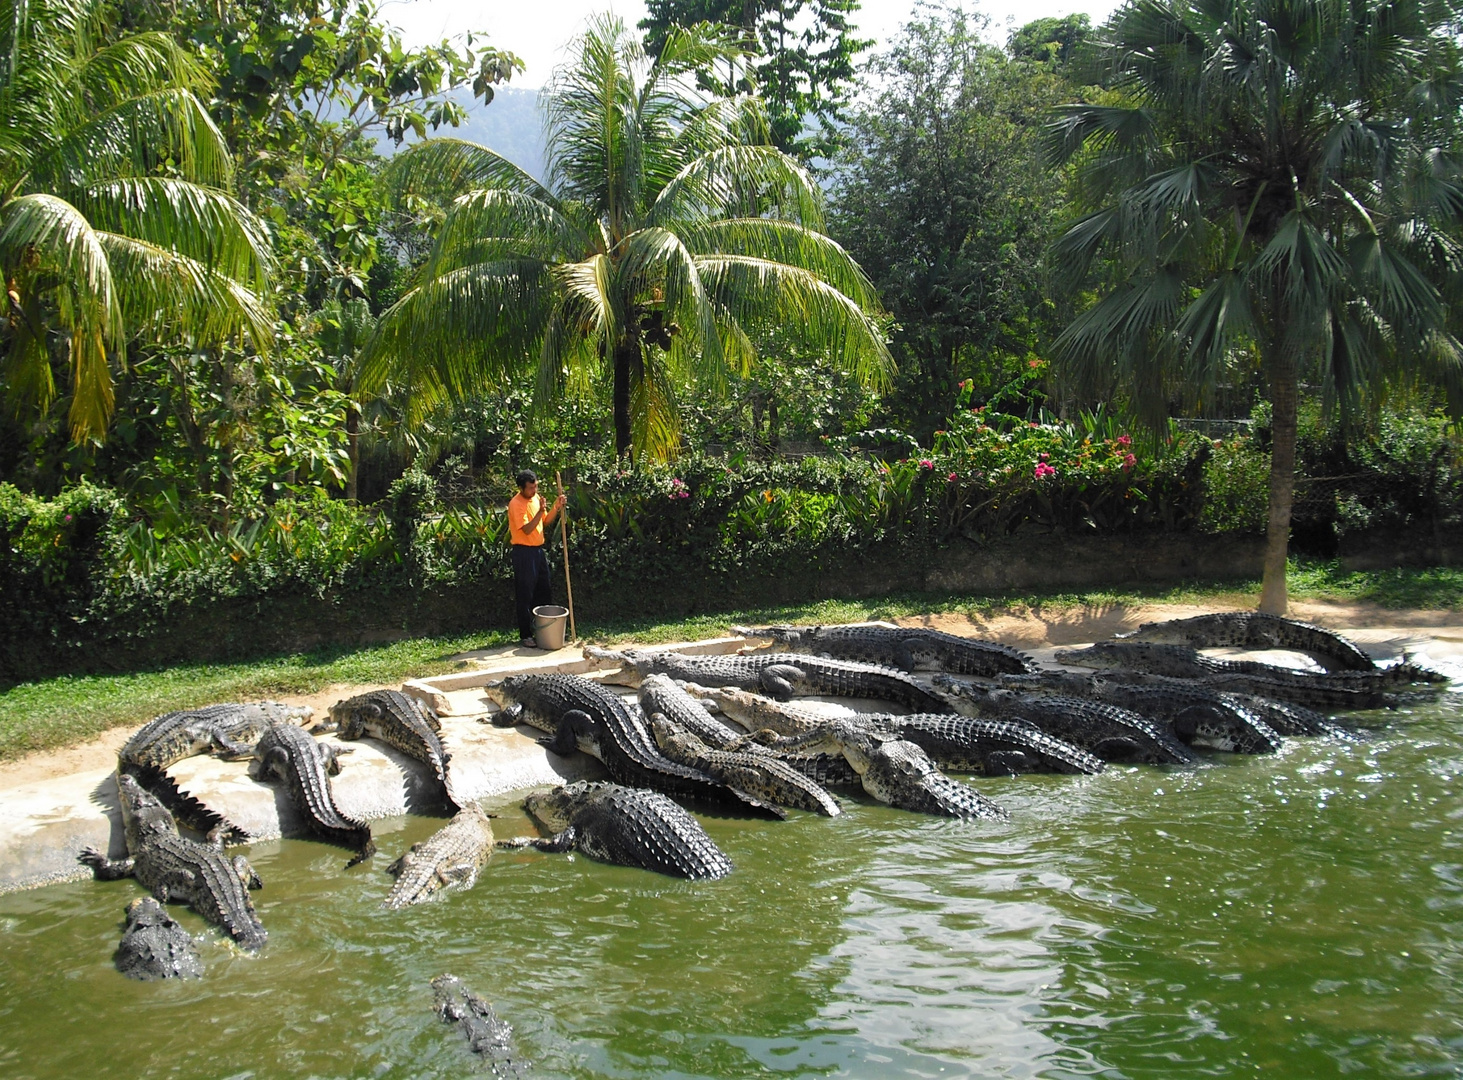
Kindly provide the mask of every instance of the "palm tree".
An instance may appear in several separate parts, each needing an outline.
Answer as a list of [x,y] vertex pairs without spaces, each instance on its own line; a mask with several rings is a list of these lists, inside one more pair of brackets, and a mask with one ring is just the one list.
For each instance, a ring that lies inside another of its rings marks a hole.
[[1055,259],[1081,280],[1098,282],[1099,299],[1060,336],[1057,351],[1077,375],[1093,382],[1113,374],[1156,425],[1173,394],[1202,405],[1228,363],[1247,352],[1261,359],[1273,410],[1273,441],[1262,610],[1281,614],[1287,607],[1285,578],[1294,475],[1299,380],[1319,377],[1328,402],[1353,410],[1398,372],[1429,374],[1460,384],[1460,347],[1449,328],[1449,300],[1456,298],[1463,255],[1457,240],[1463,193],[1458,162],[1449,153],[1458,71],[1452,7],[1429,0],[1135,0],[1118,12],[1095,40],[1100,75],[1120,100],[1067,106],[1049,129],[1056,161],[1070,161],[1089,212],[1055,244]]
[[677,385],[720,389],[729,370],[746,373],[756,362],[755,336],[763,326],[788,327],[871,385],[882,384],[891,368],[872,287],[848,253],[823,233],[820,193],[798,162],[767,144],[766,117],[756,98],[704,98],[695,88],[695,70],[715,62],[734,63],[742,54],[723,31],[705,25],[671,33],[652,60],[617,18],[592,19],[572,63],[559,70],[547,92],[549,178],[543,185],[487,148],[454,139],[427,140],[397,158],[391,169],[403,193],[452,197],[431,252],[414,286],[385,314],[365,361],[365,382],[409,387],[418,416],[448,395],[463,395],[537,368],[537,398],[590,387],[598,375],[610,382],[616,450],[666,456],[678,443]]
[[211,83],[200,63],[164,33],[112,35],[109,8],[100,0],[0,0],[0,157],[0,264],[8,300],[0,378],[14,406],[46,409],[58,393],[52,365],[52,348],[65,348],[71,372],[70,424],[73,438],[103,438],[113,409],[111,362],[123,365],[128,341],[139,336],[206,347],[243,336],[260,349],[273,340],[273,322],[258,295],[268,284],[270,257],[266,232],[228,192],[233,165],[225,143],[197,95]]

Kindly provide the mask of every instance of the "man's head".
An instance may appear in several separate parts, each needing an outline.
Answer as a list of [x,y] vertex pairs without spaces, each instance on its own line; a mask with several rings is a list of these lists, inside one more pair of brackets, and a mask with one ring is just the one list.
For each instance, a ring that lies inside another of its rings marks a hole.
[[537,492],[537,475],[531,470],[525,469],[518,472],[515,478],[521,494],[526,498],[533,498]]

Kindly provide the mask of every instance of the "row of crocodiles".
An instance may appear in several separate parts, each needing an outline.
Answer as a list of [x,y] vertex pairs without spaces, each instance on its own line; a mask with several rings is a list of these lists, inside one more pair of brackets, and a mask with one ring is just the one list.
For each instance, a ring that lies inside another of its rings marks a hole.
[[[1121,639],[1056,654],[1057,662],[1093,673],[1045,669],[1011,646],[919,628],[864,626],[737,628],[745,637],[772,640],[773,651],[704,656],[655,651],[584,650],[609,670],[598,681],[568,674],[513,675],[491,686],[497,726],[528,725],[556,754],[587,753],[601,760],[612,782],[572,784],[527,796],[524,807],[546,836],[498,845],[581,852],[592,858],[698,880],[722,877],[733,865],[680,802],[727,804],[781,818],[790,807],[833,817],[842,811],[836,793],[859,789],[896,808],[963,819],[1003,818],[1001,807],[946,771],[990,776],[1029,772],[1098,773],[1110,762],[1185,766],[1195,760],[1192,746],[1249,754],[1275,752],[1285,735],[1355,737],[1328,713],[1391,706],[1441,677],[1406,660],[1381,668],[1351,642],[1319,627],[1255,613],[1230,613],[1150,624]],[[242,854],[228,859],[224,845],[249,837],[176,787],[166,769],[187,756],[209,752],[249,762],[250,775],[283,784],[312,834],[353,850],[350,867],[375,853],[370,827],[339,810],[329,783],[347,749],[318,741],[311,732],[334,731],[342,739],[375,738],[429,765],[458,812],[444,828],[390,864],[396,880],[383,902],[394,909],[421,902],[444,888],[469,888],[496,845],[489,818],[475,803],[456,800],[438,718],[413,697],[382,689],[339,702],[314,730],[300,725],[310,712],[270,702],[213,706],[161,716],[139,730],[119,753],[118,783],[128,857],[114,861],[91,849],[80,856],[101,879],[133,875],[153,896],[133,903],[117,964],[139,979],[196,975],[202,969],[190,936],[159,905],[170,900],[188,903],[246,950],[259,950],[267,938],[248,893],[262,884]],[[501,1062],[511,1058],[502,1026],[486,1003],[446,976],[437,981],[439,1013],[463,1026],[473,1047]],[[790,703],[797,695],[878,699],[911,711],[835,717]],[[1211,658],[1197,650],[1218,647],[1291,650],[1309,655],[1323,671]],[[605,683],[637,688],[638,703],[613,692]],[[185,838],[179,822],[208,840]],[[913,672],[936,672],[927,685]]]

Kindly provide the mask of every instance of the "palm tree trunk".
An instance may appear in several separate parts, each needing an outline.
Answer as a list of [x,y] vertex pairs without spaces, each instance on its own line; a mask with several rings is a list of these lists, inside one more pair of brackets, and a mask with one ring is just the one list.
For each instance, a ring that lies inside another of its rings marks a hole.
[[1293,357],[1277,357],[1272,360],[1270,376],[1270,393],[1272,408],[1272,460],[1269,484],[1269,514],[1260,611],[1283,616],[1288,606],[1286,572],[1293,501],[1297,435],[1298,377],[1297,365]]
[[358,499],[359,435],[360,414],[355,402],[350,402],[347,407],[346,430],[348,441],[349,471],[346,484],[346,499],[355,503]]
[[613,354],[613,390],[612,407],[617,457],[624,458],[630,455],[632,446],[630,407],[632,365],[637,358],[639,343],[632,338],[624,338],[616,344]]

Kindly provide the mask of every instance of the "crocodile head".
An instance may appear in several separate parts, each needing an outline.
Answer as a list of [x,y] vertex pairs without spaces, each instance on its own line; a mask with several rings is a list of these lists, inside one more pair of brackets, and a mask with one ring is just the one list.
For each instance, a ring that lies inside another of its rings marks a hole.
[[133,900],[126,909],[127,929],[177,925],[157,900],[152,897],[140,897]]
[[172,815],[160,801],[140,784],[135,777],[127,773],[118,773],[117,780],[119,802],[124,826],[129,836],[129,849],[135,846],[134,839],[147,832],[176,833],[177,827]]
[[569,827],[574,813],[584,799],[604,785],[582,781],[558,787],[545,792],[534,792],[524,799],[524,810],[545,830],[552,833],[561,832]]
[[1053,659],[1060,664],[1097,669],[1115,669],[1127,666],[1127,660],[1132,654],[1124,650],[1125,643],[1100,642],[1083,649],[1057,650],[1053,655]]
[[798,644],[807,631],[816,630],[816,627],[798,627],[786,625],[779,626],[753,627],[734,626],[730,628],[732,633],[742,637],[753,638],[769,638],[781,645],[790,646]]

